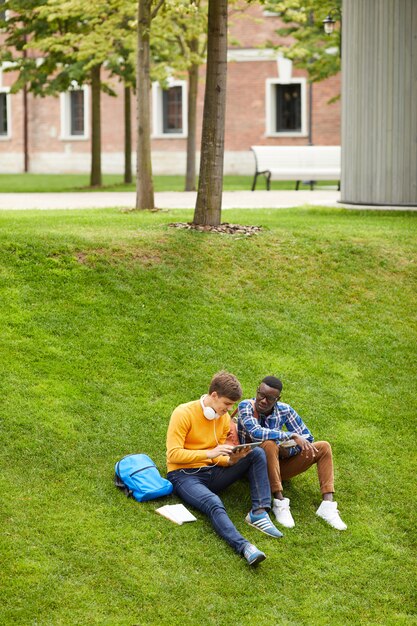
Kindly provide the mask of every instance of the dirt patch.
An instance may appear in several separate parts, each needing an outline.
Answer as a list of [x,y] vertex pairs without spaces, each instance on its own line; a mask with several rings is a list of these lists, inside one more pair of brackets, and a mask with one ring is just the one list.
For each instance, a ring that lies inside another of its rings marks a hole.
[[82,252],[77,252],[76,255],[77,261],[81,264],[87,264],[87,254]]
[[217,226],[205,225],[199,225],[189,222],[187,223],[171,223],[167,225],[173,228],[176,228],[192,230],[196,230],[202,232],[210,232],[231,235],[250,236],[255,235],[262,231],[262,228],[258,226],[251,226],[227,223],[223,223]]
[[87,251],[89,252],[79,251],[75,254],[75,257],[80,264],[87,265],[94,265],[95,260],[102,259],[110,263],[128,262],[135,262],[147,267],[156,265],[161,262],[161,256],[159,252],[154,251],[132,250],[98,248]]

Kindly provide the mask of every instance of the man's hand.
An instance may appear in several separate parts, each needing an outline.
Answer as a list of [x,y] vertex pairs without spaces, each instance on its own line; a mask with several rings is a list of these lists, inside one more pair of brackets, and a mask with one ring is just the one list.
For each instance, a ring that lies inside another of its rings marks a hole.
[[308,457],[311,453],[314,459],[316,453],[318,453],[318,449],[316,448],[312,442],[310,442],[300,435],[291,432],[291,436],[297,444],[301,449],[302,452],[305,452]]
[[219,444],[219,445],[212,449],[207,450],[206,452],[207,458],[212,459],[218,457],[216,456],[225,455],[230,456],[232,453],[233,446],[228,444]]
[[243,448],[241,448],[237,451],[231,454],[229,458],[229,463],[228,463],[230,466],[235,464],[238,462],[248,454],[252,449],[251,447],[247,446]]

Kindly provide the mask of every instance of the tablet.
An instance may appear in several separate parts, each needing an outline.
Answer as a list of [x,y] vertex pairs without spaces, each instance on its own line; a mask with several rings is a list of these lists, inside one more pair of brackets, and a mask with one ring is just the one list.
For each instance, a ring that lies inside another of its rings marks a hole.
[[232,452],[233,453],[242,449],[245,448],[249,447],[250,448],[260,446],[263,442],[264,441],[259,441],[257,442],[247,443],[238,445],[233,447]]

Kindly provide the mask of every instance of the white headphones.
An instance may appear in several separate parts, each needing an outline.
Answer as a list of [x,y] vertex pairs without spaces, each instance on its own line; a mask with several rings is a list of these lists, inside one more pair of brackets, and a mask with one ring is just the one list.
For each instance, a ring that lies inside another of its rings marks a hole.
[[215,411],[213,408],[205,406],[203,401],[207,394],[203,394],[205,395],[201,396],[200,401],[204,416],[206,419],[211,420],[218,419],[216,418],[220,417]]
[[[220,417],[214,410],[213,408],[205,406],[203,401],[206,396],[206,394],[200,397],[200,402],[205,418],[212,421]],[[187,475],[191,475],[196,474],[201,470],[208,467],[214,467],[218,465],[219,461],[218,461],[212,465],[205,466],[203,465],[193,470],[192,469],[188,469],[181,468],[180,471]],[[216,425],[217,424],[213,423],[214,435],[216,440],[218,446],[219,444],[216,432]]]

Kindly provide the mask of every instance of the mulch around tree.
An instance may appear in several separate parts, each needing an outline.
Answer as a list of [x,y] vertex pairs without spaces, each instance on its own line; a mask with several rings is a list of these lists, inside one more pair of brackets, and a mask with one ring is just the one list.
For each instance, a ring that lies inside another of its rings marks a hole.
[[200,225],[189,222],[187,223],[170,223],[169,226],[175,228],[195,230],[202,232],[210,232],[222,234],[252,236],[261,232],[262,228],[258,226],[251,226],[227,223],[223,223],[217,226],[205,225]]

